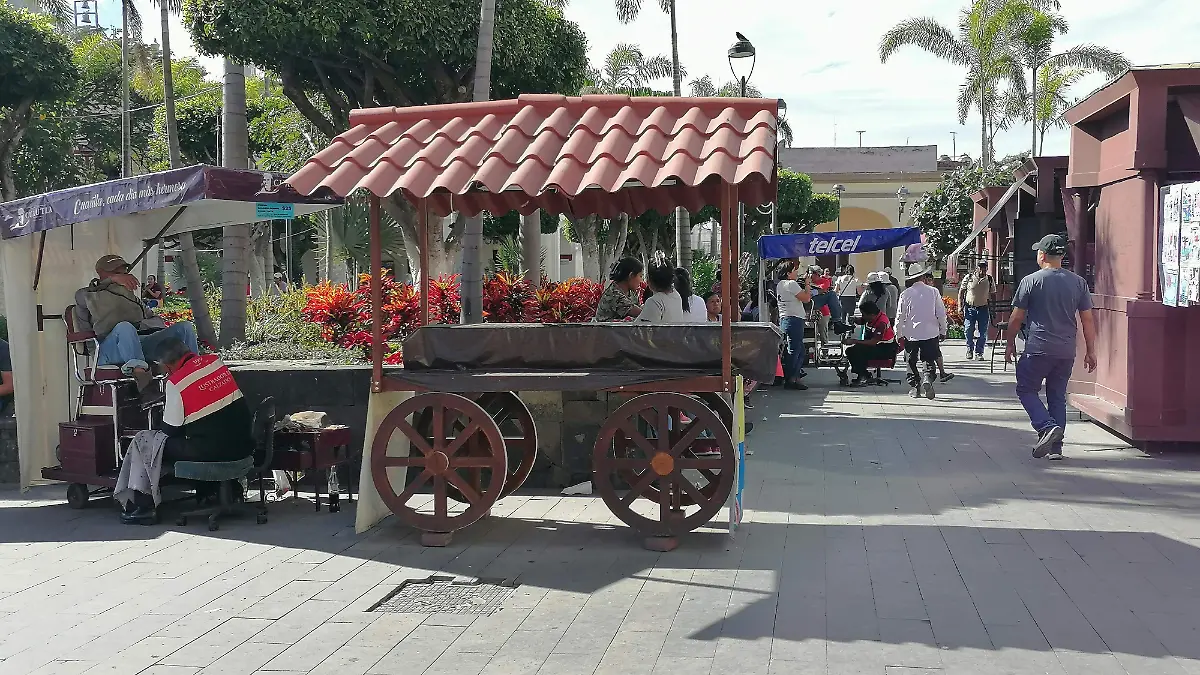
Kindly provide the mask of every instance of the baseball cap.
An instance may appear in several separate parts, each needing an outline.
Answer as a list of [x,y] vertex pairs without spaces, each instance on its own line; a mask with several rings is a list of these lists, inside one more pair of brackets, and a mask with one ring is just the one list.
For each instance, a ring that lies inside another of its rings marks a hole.
[[977,267],[983,268],[988,266],[988,262],[985,260],[979,260],[977,263]]
[[101,257],[96,261],[95,268],[96,272],[115,273],[128,270],[130,266],[120,255],[110,254]]
[[1051,234],[1044,237],[1033,246],[1031,250],[1042,251],[1050,255],[1060,256],[1065,254],[1067,250],[1067,239],[1058,234]]

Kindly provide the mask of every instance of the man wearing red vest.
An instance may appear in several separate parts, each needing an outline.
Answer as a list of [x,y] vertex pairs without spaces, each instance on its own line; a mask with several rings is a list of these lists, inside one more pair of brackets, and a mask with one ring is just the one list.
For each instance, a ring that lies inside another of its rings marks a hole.
[[239,460],[253,454],[254,446],[251,434],[252,414],[230,371],[217,354],[197,355],[179,340],[168,340],[160,349],[160,361],[167,370],[162,430],[169,437],[164,452],[164,461],[199,461],[218,462]]

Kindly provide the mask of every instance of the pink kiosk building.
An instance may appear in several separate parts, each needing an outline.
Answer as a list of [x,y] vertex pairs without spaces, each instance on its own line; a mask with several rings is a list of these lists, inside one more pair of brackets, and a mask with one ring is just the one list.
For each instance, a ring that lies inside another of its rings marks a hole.
[[1070,404],[1149,451],[1183,443],[1200,445],[1200,306],[1173,307],[1162,304],[1159,256],[1162,206],[1161,189],[1170,184],[1200,181],[1200,64],[1134,68],[1083,100],[1065,114],[1071,126],[1070,159],[1062,194],[1074,270],[1090,281],[1097,314],[1099,367],[1095,373],[1087,373],[1080,358],[1070,384]]

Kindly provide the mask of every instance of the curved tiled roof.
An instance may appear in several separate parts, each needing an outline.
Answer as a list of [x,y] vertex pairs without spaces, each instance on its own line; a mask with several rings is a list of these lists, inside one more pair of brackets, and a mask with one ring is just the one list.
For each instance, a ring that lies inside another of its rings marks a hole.
[[778,101],[774,99],[527,95],[511,100],[352,111],[349,128],[286,181],[303,195],[326,189],[342,197],[362,188],[380,197],[399,192],[412,203],[428,197],[431,209],[442,216],[456,210],[472,216],[482,210],[500,214],[515,209],[524,214],[541,207],[552,213],[611,216],[621,213],[637,215],[653,208],[663,214],[678,205],[694,211],[707,204],[718,204],[721,182],[739,183],[739,198],[750,206],[773,201],[774,193]]

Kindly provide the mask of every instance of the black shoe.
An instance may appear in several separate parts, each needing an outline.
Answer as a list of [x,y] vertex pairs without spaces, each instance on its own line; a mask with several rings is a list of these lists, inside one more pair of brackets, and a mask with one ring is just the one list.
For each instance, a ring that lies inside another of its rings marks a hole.
[[943,373],[939,378],[940,383],[947,383],[955,377],[955,373]]
[[140,507],[132,511],[122,512],[120,516],[121,523],[129,525],[151,525],[157,523],[157,514],[155,509],[151,508]]
[[753,409],[754,407],[755,406],[751,403],[749,399],[745,399],[743,403],[743,407],[746,409]]
[[1060,427],[1056,425],[1042,431],[1039,435],[1039,439],[1032,451],[1032,456],[1039,459],[1045,457],[1057,444],[1063,440],[1064,430]]
[[755,425],[751,422],[745,422],[745,432],[744,430],[745,435],[749,435],[752,431]]

